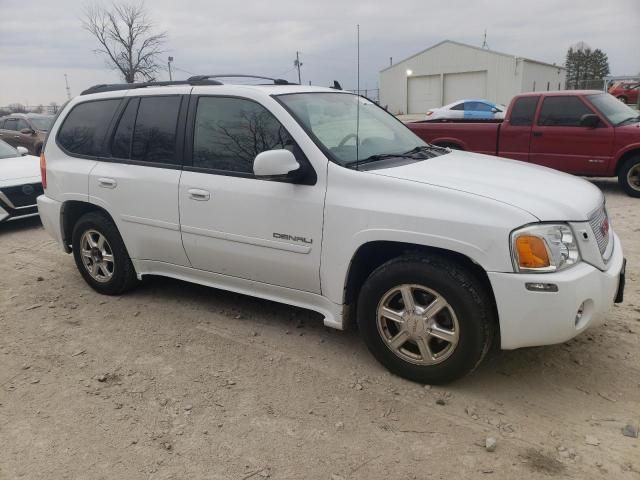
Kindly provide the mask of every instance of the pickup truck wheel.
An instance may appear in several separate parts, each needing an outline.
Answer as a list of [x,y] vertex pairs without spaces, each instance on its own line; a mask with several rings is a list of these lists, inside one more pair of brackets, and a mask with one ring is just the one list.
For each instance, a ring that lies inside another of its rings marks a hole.
[[137,279],[135,271],[123,241],[114,223],[105,215],[95,212],[91,212],[82,216],[74,226],[72,237],[72,248],[76,266],[85,280],[93,289],[102,294],[111,295],[117,295],[131,289],[136,283]]
[[625,193],[633,197],[640,197],[640,155],[638,155],[627,159],[622,165],[621,165],[618,178],[620,184]]
[[370,351],[386,367],[395,374],[414,381],[430,384],[440,384],[450,382],[467,374],[477,366],[490,348],[493,335],[494,315],[489,298],[480,282],[462,267],[444,257],[423,257],[407,256],[391,260],[374,271],[363,285],[358,302],[358,326]]

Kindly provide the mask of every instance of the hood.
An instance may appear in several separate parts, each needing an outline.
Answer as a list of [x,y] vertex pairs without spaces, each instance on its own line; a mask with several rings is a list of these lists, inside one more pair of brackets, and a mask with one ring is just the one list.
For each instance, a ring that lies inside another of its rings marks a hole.
[[0,159],[0,187],[24,183],[34,183],[40,181],[40,173],[39,158],[30,155],[20,157]]
[[604,198],[602,193],[596,186],[580,178],[544,167],[518,161],[479,154],[454,150],[450,153],[433,158],[405,165],[368,171],[370,173],[457,190],[492,199],[521,209],[544,221],[585,221],[603,202]]

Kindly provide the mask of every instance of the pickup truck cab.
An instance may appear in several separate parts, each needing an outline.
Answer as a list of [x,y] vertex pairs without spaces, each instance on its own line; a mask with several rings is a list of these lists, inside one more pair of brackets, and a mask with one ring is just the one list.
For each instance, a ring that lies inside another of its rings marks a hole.
[[418,382],[445,383],[472,371],[493,344],[506,349],[563,342],[602,322],[614,301],[622,301],[624,262],[621,244],[609,223],[602,192],[584,180],[538,166],[427,145],[391,115],[367,99],[339,90],[275,82],[265,85],[222,84],[215,76],[203,76],[176,83],[96,86],[68,103],[54,124],[40,160],[44,192],[37,202],[45,229],[71,254],[81,275],[92,288],[105,295],[123,294],[145,275],[162,275],[320,311],[327,326],[342,330],[354,320],[372,354],[391,371]]
[[633,110],[607,93],[587,90],[581,91],[534,92],[516,96],[510,103],[503,121],[490,123],[451,123],[416,122],[407,124],[411,130],[427,142],[432,144],[519,160],[545,166],[576,175],[592,177],[618,177],[621,186],[627,194],[640,198],[640,117],[637,111]]

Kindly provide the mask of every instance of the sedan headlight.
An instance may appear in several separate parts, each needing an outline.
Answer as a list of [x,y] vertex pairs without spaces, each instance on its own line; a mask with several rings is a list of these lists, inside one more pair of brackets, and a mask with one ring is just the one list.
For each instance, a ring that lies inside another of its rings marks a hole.
[[542,273],[560,271],[574,265],[580,261],[580,255],[574,234],[569,226],[565,224],[540,224],[521,228],[511,233],[511,248],[514,267],[516,272],[523,272]]

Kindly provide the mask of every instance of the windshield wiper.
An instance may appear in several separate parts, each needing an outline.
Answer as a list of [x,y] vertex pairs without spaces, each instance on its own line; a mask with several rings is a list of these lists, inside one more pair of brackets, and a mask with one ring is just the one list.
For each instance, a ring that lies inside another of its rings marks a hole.
[[616,124],[616,126],[619,126],[630,121],[636,121],[640,120],[640,114],[639,116],[635,116],[627,118]]
[[402,155],[412,155],[417,153],[426,152],[430,152],[447,153],[451,150],[447,148],[429,144],[421,146],[418,146],[413,149],[406,152]]
[[[392,158],[410,158],[417,154],[425,152],[429,152],[446,153],[450,151],[448,148],[431,145],[425,145],[421,146],[418,146],[406,152],[400,153],[376,154],[363,159],[351,161],[347,163],[346,166],[351,166],[369,163]],[[432,158],[428,156],[420,159]]]

